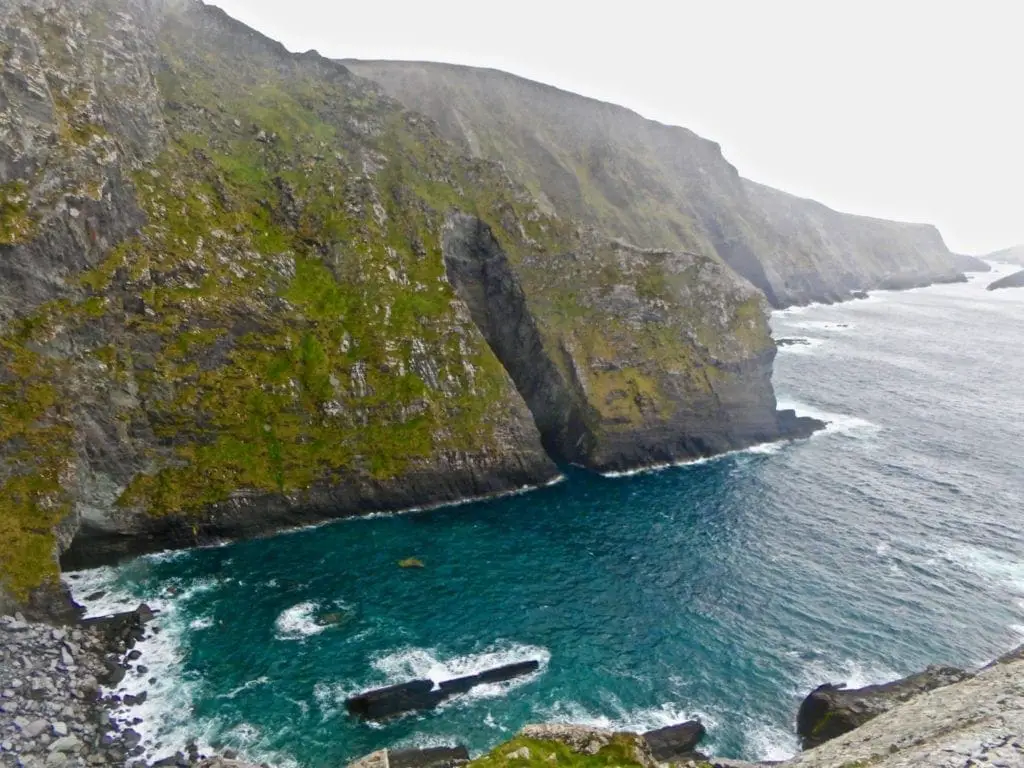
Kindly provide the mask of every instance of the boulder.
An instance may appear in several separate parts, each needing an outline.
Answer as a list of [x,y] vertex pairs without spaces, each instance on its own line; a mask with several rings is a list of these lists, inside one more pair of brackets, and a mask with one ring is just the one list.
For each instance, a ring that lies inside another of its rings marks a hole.
[[868,292],[861,290],[855,290],[850,292],[850,298],[852,299],[859,300],[868,299],[869,297]]
[[825,684],[812,691],[801,704],[797,719],[797,731],[802,740],[804,749],[810,749],[856,728],[899,704],[925,692],[971,678],[973,674],[956,668],[933,666],[922,672],[888,683],[855,689],[847,689],[844,684]]
[[646,732],[642,735],[650,747],[653,755],[660,762],[665,763],[701,759],[703,758],[695,752],[697,746],[706,733],[706,729],[700,721],[694,720]]

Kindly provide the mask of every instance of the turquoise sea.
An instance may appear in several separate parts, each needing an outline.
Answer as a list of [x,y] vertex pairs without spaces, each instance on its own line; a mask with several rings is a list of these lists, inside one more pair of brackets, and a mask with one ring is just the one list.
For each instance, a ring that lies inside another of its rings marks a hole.
[[[93,615],[145,601],[161,609],[159,634],[142,646],[147,673],[129,675],[130,689],[150,691],[147,703],[134,709],[151,755],[172,753],[190,738],[242,750],[251,757],[309,767],[334,766],[382,746],[465,742],[474,753],[488,749],[531,721],[568,721],[644,730],[699,715],[709,727],[708,751],[747,759],[784,758],[798,749],[792,726],[801,697],[825,680],[860,685],[894,678],[933,663],[978,665],[1024,640],[1024,290],[984,291],[995,275],[982,275],[965,284],[872,295],[869,300],[781,311],[773,319],[776,337],[803,340],[780,351],[775,382],[783,404],[832,421],[828,430],[807,441],[757,449],[697,464],[628,477],[602,478],[569,467],[561,484],[512,497],[411,514],[377,516],[207,549],[157,555],[70,576],[78,599],[104,590],[88,604]],[[424,676],[439,680],[528,657],[542,661],[539,673],[514,683],[478,689],[431,712],[371,727],[345,715],[343,698],[364,688]],[[422,559],[424,569],[400,569],[398,559]]]

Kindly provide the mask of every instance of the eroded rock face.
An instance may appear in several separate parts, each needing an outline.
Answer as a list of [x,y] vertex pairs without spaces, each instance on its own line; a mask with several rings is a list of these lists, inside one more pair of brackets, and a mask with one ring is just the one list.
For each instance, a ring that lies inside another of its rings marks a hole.
[[546,447],[557,458],[606,472],[715,454],[773,440],[807,436],[822,424],[777,410],[770,377],[776,349],[769,337],[765,301],[714,257],[639,248],[581,229],[566,252],[517,258],[506,251],[489,227],[470,215],[450,216],[445,226],[444,248],[448,277],[533,412]]
[[801,705],[797,718],[797,733],[802,737],[804,749],[810,749],[856,728],[898,705],[931,690],[969,679],[973,674],[959,669],[937,666],[893,682],[856,689],[846,689],[843,685],[825,684],[810,693]]

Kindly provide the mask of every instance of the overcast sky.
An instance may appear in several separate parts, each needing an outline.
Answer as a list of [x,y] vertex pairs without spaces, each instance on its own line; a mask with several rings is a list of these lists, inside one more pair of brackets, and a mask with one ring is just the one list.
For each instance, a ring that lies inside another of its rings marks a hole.
[[464,0],[214,0],[229,13],[299,52],[313,48],[331,57],[421,59],[493,67],[632,108],[647,117],[689,128],[720,143],[726,156],[745,176],[850,212],[937,224],[952,249],[979,254],[1024,241],[1024,3],[1019,0],[706,0],[702,2],[638,0],[517,0],[500,3]]

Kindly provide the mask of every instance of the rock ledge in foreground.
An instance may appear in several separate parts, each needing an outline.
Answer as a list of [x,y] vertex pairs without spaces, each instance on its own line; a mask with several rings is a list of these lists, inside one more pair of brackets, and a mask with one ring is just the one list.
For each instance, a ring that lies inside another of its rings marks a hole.
[[806,750],[853,730],[897,705],[928,691],[969,679],[974,675],[958,668],[933,666],[922,672],[888,683],[847,690],[844,684],[823,684],[810,693],[801,705],[797,719],[797,731]]

